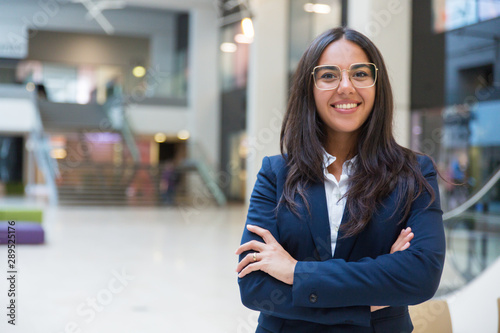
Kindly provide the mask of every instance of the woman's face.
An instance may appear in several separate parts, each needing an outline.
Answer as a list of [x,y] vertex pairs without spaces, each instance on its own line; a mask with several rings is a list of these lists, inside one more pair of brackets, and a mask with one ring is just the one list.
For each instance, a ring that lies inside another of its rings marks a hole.
[[[348,72],[343,70],[341,80],[338,87],[333,90],[320,90],[315,85],[314,90],[315,103],[319,115],[327,127],[328,139],[334,139],[346,134],[356,134],[359,129],[368,117],[374,105],[375,93],[375,85],[367,88],[356,88],[349,79]],[[342,70],[349,69],[350,65],[354,63],[369,63],[370,61],[364,51],[356,44],[344,39],[342,39],[330,44],[324,51],[321,56],[317,65],[338,65]]]

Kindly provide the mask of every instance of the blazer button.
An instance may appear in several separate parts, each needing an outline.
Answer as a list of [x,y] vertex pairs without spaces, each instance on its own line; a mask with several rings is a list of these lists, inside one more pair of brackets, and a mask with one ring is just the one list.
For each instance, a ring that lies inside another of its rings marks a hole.
[[310,293],[309,300],[311,303],[315,303],[317,302],[317,298],[318,298],[316,294],[312,293],[311,295]]

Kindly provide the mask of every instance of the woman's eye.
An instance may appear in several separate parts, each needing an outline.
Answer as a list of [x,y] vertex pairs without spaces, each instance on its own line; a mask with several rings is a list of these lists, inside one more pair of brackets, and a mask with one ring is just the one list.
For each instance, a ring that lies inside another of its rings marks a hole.
[[364,78],[369,76],[369,74],[363,71],[358,71],[359,72],[355,72],[353,75],[353,77],[360,78]]
[[326,73],[322,75],[321,78],[324,79],[335,79],[338,77],[335,74],[331,73]]

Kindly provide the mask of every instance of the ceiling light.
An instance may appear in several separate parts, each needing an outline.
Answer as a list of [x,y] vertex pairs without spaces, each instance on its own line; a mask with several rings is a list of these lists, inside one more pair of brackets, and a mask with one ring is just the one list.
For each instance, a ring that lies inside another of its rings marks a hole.
[[182,140],[186,140],[189,139],[190,135],[189,131],[185,130],[180,130],[182,131],[179,131],[177,135],[178,139]]
[[243,34],[248,38],[253,38],[255,33],[254,34],[254,29],[252,20],[249,18],[244,18],[241,23]]
[[63,148],[55,148],[51,150],[50,155],[52,158],[57,159],[62,159],[66,158],[67,154],[67,151]]
[[220,49],[223,52],[228,53],[232,53],[236,52],[237,48],[237,45],[233,43],[226,42],[221,44]]
[[331,7],[328,5],[324,4],[320,4],[306,3],[304,6],[304,10],[307,12],[321,14],[327,14],[331,12]]
[[33,92],[35,89],[35,84],[32,82],[28,82],[26,85],[26,90],[30,92]]
[[133,68],[132,72],[135,77],[140,78],[145,76],[146,75],[146,71],[145,67],[141,66],[137,66]]
[[154,137],[155,142],[160,143],[161,143],[165,142],[167,137],[166,136],[164,133],[156,133]]

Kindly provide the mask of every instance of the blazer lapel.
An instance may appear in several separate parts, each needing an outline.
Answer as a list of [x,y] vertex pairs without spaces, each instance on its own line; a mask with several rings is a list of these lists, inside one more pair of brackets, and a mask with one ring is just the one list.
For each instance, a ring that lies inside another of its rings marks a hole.
[[[358,234],[354,236],[349,237],[345,237],[343,231],[342,233],[342,228],[340,228],[335,249],[334,258],[337,259],[343,259],[348,260],[356,241],[358,237]],[[350,220],[350,215],[346,206],[341,222],[341,226],[346,224]]]
[[312,234],[315,246],[322,261],[324,261],[332,258],[330,229],[327,205],[324,184],[321,182],[316,182],[310,186],[307,192],[309,193],[309,200],[308,200],[310,207],[311,215],[309,215],[306,208],[304,207],[306,219]]

